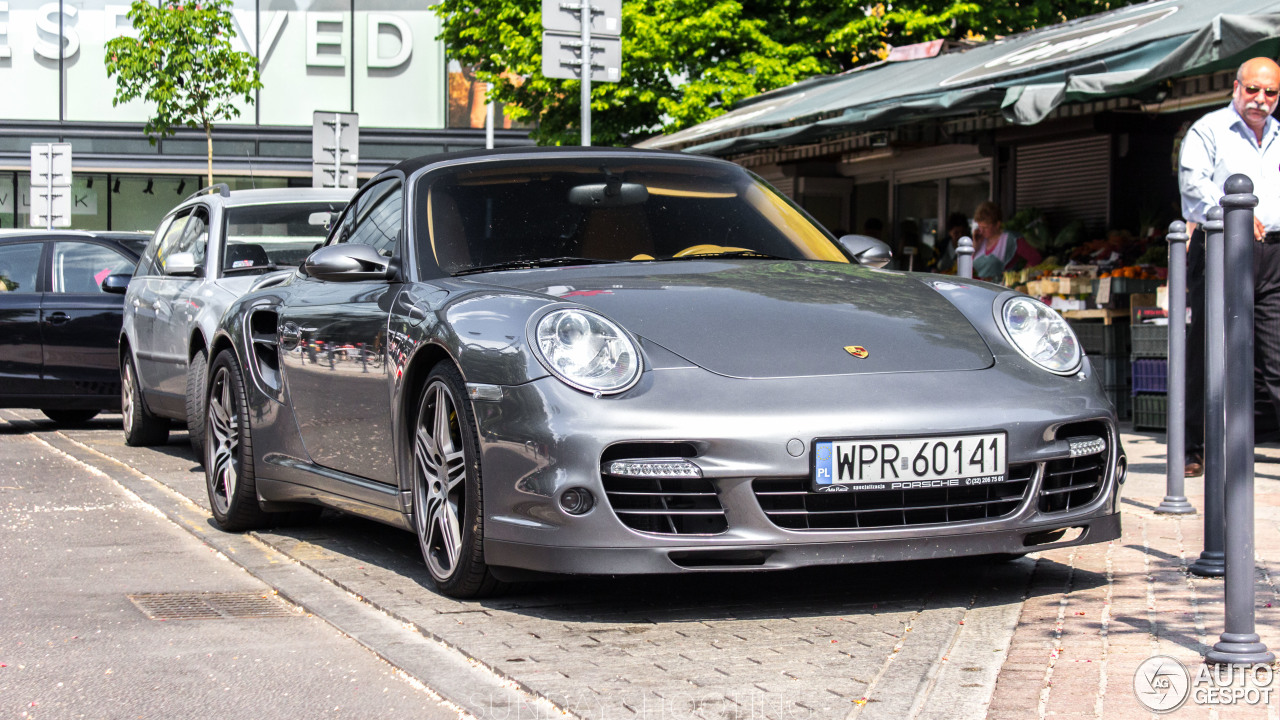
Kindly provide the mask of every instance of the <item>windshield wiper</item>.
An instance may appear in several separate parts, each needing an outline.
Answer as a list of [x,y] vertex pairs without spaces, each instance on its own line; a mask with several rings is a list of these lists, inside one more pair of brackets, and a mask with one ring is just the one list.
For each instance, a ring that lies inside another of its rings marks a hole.
[[491,271],[579,265],[608,264],[618,263],[622,261],[593,258],[566,256],[525,259],[515,260],[464,269],[453,274],[457,276]]
[[664,258],[659,259],[663,261],[683,261],[713,258],[746,258],[780,260],[789,260],[793,259],[750,250],[731,250],[725,251],[693,254],[676,257]]

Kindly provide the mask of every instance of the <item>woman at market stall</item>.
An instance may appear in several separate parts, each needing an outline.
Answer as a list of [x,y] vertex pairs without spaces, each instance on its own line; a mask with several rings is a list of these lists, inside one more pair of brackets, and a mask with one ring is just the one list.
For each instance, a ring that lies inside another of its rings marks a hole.
[[1038,264],[1041,260],[1040,254],[1023,238],[1004,229],[1001,209],[995,202],[987,201],[980,204],[974,212],[974,239],[973,273],[975,278],[997,282],[1002,280],[1004,272]]

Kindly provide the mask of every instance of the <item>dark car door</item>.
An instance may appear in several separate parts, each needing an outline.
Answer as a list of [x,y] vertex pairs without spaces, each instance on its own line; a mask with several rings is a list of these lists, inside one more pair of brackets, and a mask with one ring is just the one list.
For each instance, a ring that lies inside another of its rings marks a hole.
[[[297,337],[297,346],[288,352],[291,341],[282,345],[288,392],[307,452],[316,463],[386,484],[397,483],[391,435],[391,389],[385,357],[389,313],[400,284],[383,280],[340,282],[308,278],[300,281],[281,310],[282,337]],[[387,258],[398,257],[403,208],[403,186],[398,179],[386,179],[368,187],[353,201],[337,231],[334,242],[369,245]]]
[[40,311],[43,294],[40,290],[42,259],[45,243],[40,241],[0,243],[0,397],[0,403],[8,396],[38,394],[43,392]]
[[110,245],[78,240],[58,240],[52,243],[49,288],[42,303],[43,361],[46,392],[59,395],[118,396],[120,392],[118,341],[122,324],[123,295],[103,292],[101,282],[110,274],[132,274],[137,262],[130,255]]

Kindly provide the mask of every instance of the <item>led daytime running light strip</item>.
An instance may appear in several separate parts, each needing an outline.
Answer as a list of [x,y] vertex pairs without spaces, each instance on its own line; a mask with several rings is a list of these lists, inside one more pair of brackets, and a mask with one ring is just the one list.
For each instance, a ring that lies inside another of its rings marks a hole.
[[1085,437],[1083,438],[1074,438],[1069,440],[1070,452],[1070,457],[1074,458],[1101,453],[1106,450],[1106,443],[1102,438],[1096,437]]
[[610,461],[605,467],[605,473],[612,476],[631,477],[681,478],[702,478],[702,471],[698,466],[686,460],[680,459],[630,459]]

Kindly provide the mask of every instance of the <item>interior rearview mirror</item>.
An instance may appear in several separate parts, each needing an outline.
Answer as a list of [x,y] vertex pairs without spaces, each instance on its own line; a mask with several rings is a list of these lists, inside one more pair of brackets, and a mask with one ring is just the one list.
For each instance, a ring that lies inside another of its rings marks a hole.
[[572,205],[591,207],[619,207],[644,203],[648,198],[648,190],[644,185],[633,183],[625,183],[615,177],[604,183],[578,185],[569,190],[569,200]]

